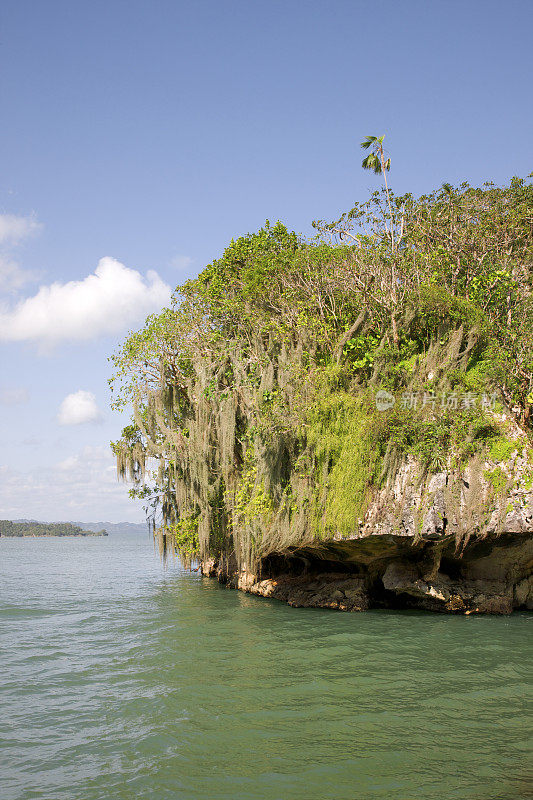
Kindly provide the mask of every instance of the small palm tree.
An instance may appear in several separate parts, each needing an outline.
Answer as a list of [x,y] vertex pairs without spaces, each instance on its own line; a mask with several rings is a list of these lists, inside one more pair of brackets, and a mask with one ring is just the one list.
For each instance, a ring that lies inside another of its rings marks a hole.
[[385,172],[390,171],[391,161],[390,157],[386,159],[384,158],[383,141],[385,137],[384,135],[380,137],[372,136],[367,136],[361,144],[362,149],[367,149],[372,148],[372,152],[363,160],[362,165],[364,169],[371,169],[377,174],[383,174],[386,182]]
[[367,149],[371,148],[371,152],[362,160],[362,168],[369,170],[373,170],[375,174],[382,174],[384,179],[390,220],[390,234],[393,251],[394,249],[394,222],[390,200],[389,190],[386,176],[386,172],[390,171],[391,161],[390,157],[386,158],[383,147],[384,134],[380,137],[372,136],[367,136],[361,144],[362,149]]
[[399,340],[395,312],[395,308],[397,304],[397,296],[398,280],[396,272],[395,257],[395,242],[394,229],[395,221],[391,205],[390,194],[386,176],[386,172],[390,171],[391,161],[390,157],[385,158],[383,146],[384,135],[379,137],[375,136],[367,136],[363,142],[361,142],[361,147],[366,150],[371,149],[371,152],[362,160],[362,168],[371,170],[376,174],[382,174],[384,179],[389,215],[389,229],[385,220],[385,225],[391,241],[391,319],[394,343],[397,347]]

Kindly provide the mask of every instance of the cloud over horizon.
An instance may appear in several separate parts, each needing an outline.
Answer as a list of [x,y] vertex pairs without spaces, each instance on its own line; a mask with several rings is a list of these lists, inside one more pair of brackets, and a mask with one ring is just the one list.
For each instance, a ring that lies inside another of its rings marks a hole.
[[105,257],[100,260],[94,273],[81,280],[64,283],[56,282],[48,286],[41,286],[36,295],[22,300],[12,308],[0,308],[0,341],[32,341],[38,343],[41,350],[52,347],[63,341],[87,341],[103,335],[115,335],[121,333],[150,314],[169,304],[172,290],[155,271],[148,271],[145,279],[138,271],[128,268],[114,258]]
[[89,422],[98,422],[102,420],[102,414],[97,405],[95,395],[91,392],[79,389],[77,392],[67,395],[61,403],[57,418],[59,424],[65,426],[78,425]]
[[140,502],[132,501],[128,495],[127,486],[117,480],[115,463],[109,447],[87,446],[81,451],[45,469],[36,467],[25,471],[16,470],[5,464],[0,466],[0,519],[33,518],[43,520],[69,519],[74,520],[83,519],[88,522],[96,522],[105,519],[111,522],[130,521],[140,522],[144,519]]

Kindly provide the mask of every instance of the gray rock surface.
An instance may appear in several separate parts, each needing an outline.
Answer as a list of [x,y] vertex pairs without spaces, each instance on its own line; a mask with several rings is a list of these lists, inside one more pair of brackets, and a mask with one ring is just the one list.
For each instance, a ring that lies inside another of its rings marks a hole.
[[237,573],[236,567],[207,562],[203,565],[203,574],[217,577],[231,586],[256,595],[280,599],[294,606],[331,608],[348,611],[360,611],[372,607],[411,607],[451,613],[509,613],[514,609],[533,609],[533,478],[532,449],[521,430],[510,425],[510,442],[516,441],[516,448],[506,461],[472,460],[463,467],[424,476],[420,474],[420,465],[412,458],[405,459],[390,482],[376,493],[358,529],[349,537],[341,536],[282,552],[263,561],[257,575],[246,572]]

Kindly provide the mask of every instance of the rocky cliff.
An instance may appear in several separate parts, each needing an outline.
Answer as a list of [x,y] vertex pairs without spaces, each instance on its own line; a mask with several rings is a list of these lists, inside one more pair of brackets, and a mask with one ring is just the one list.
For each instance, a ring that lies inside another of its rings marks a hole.
[[440,472],[420,482],[419,464],[410,458],[399,470],[390,485],[381,490],[368,508],[360,533],[274,554],[264,560],[258,573],[237,569],[235,562],[219,564],[213,559],[202,563],[202,573],[252,594],[279,599],[294,606],[331,608],[346,611],[359,611],[378,607],[404,607],[456,613],[509,613],[514,609],[533,609],[533,526],[532,453],[527,439],[516,426],[508,422],[511,433],[505,462],[497,462],[489,457],[472,462],[460,472]]
[[205,571],[232,586],[292,603],[353,610],[377,606],[401,606],[456,612],[504,612],[531,607],[531,561],[533,460],[531,418],[533,403],[533,186],[515,178],[507,188],[448,187],[421,199],[378,195],[322,229],[322,236],[310,243],[278,223],[231,242],[222,256],[179,290],[180,303],[150,319],[143,330],[130,336],[114,359],[117,405],[133,402],[133,420],[114,447],[119,475],[134,482],[133,494],[146,500],[163,557],[174,550],[186,564],[200,560]]

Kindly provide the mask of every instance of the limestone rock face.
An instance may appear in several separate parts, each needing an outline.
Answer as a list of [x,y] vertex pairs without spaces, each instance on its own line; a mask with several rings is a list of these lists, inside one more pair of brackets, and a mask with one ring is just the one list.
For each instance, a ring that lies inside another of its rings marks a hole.
[[201,574],[206,577],[217,577],[217,573],[218,565],[215,559],[209,559],[201,563]]
[[253,594],[265,597],[270,597],[284,601],[295,607],[303,607],[328,608],[347,611],[359,611],[366,610],[369,606],[369,599],[363,579],[353,578],[337,573],[321,573],[311,579],[307,576],[282,576],[258,581],[250,585],[245,590]]
[[326,608],[347,611],[360,611],[378,607],[415,608],[439,612],[472,614],[476,613],[509,614],[515,609],[533,610],[533,578],[530,573],[533,562],[533,536],[523,532],[472,540],[458,554],[454,538],[448,534],[439,540],[411,542],[408,537],[377,534],[347,541],[326,543],[319,549],[295,550],[265,564],[261,576],[245,571],[231,573],[211,564],[203,566],[202,574],[216,577],[229,586],[258,596],[277,599],[296,607]]
[[393,481],[379,492],[367,511],[361,527],[361,534],[400,534],[414,539],[437,539],[448,533],[461,540],[475,535],[482,538],[487,535],[511,533],[533,533],[533,495],[532,466],[527,456],[517,452],[508,462],[500,462],[488,460],[469,463],[463,471],[442,472],[422,480],[415,459],[407,459],[398,470]]
[[237,565],[206,560],[202,567],[203,574],[216,577],[230,586],[260,596],[280,599],[294,606],[328,608],[349,611],[360,611],[373,607],[405,607],[452,613],[509,613],[514,609],[533,609],[533,451],[519,428],[504,417],[499,421],[507,426],[507,459],[498,461],[485,452],[484,458],[472,459],[462,467],[421,476],[419,463],[411,456],[404,460],[387,483],[375,493],[357,530],[348,536],[335,535],[330,539],[293,547],[270,555],[260,563],[257,572],[237,569]]
[[417,608],[450,613],[483,613],[506,614],[515,609],[533,610],[533,496],[530,460],[518,450],[510,461],[501,463],[486,461],[470,465],[461,473],[443,472],[421,479],[416,461],[408,459],[397,471],[393,481],[376,494],[358,530],[348,537],[335,536],[331,539],[276,553],[263,560],[257,574],[211,561],[203,563],[202,572],[249,593],[281,600],[293,606],[327,608],[348,611],[361,611],[373,607]]
[[515,604],[519,607],[525,608],[529,610],[533,610],[533,577],[530,576],[514,586],[514,596]]

